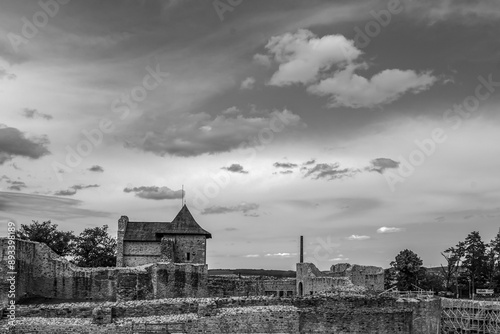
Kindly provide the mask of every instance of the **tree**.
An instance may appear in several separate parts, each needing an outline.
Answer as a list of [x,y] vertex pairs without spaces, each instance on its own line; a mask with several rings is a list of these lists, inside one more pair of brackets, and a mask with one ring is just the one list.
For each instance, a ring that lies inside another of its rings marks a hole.
[[464,244],[464,254],[463,267],[467,270],[467,275],[471,284],[472,290],[474,292],[476,286],[480,286],[485,285],[487,279],[486,276],[487,264],[486,247],[485,243],[481,239],[481,237],[477,231],[472,231],[466,238]]
[[487,255],[488,261],[487,269],[488,273],[489,287],[492,288],[497,288],[500,283],[500,230],[492,241],[490,242]]
[[396,256],[395,261],[393,261],[389,264],[396,270],[397,284],[398,289],[402,291],[406,291],[414,289],[414,285],[418,285],[419,276],[421,276],[421,268],[423,263],[421,259],[413,252],[411,250],[405,249]]
[[76,238],[73,253],[74,257],[73,262],[80,267],[108,267],[116,265],[116,240],[110,236],[107,231],[108,227],[109,226],[105,225],[103,227],[87,228]]
[[58,224],[52,224],[50,220],[40,223],[33,220],[31,225],[22,224],[20,229],[16,233],[16,238],[26,240],[44,243],[52,249],[56,253],[61,256],[66,256],[71,254],[72,246],[75,239],[75,236],[72,231],[66,232],[57,230]]
[[395,272],[394,268],[388,268],[384,270],[384,289],[387,290],[396,286],[397,282],[396,272]]
[[465,249],[464,251],[465,243],[460,241],[455,247],[450,247],[440,254],[445,258],[446,262],[446,268],[441,265],[442,270],[445,282],[444,281],[446,290],[451,291],[452,284],[453,278],[457,291],[458,296],[458,284],[457,286],[459,270],[461,261],[464,255]]

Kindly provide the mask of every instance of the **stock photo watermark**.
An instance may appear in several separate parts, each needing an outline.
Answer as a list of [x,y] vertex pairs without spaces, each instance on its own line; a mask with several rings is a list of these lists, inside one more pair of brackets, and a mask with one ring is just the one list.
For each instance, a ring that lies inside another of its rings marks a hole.
[[[81,164],[84,158],[89,156],[94,150],[102,144],[105,134],[110,134],[115,130],[116,126],[113,121],[108,118],[102,118],[96,127],[89,130],[83,129],[81,132],[85,138],[80,140],[75,146],[65,146],[66,154],[64,163],[57,161],[52,161],[51,166],[59,182],[63,182],[63,177],[59,171],[70,172]],[[119,114],[121,120],[125,120],[130,114],[131,110],[137,108],[139,104],[145,100],[150,92],[158,88],[169,74],[168,72],[162,72],[158,63],[155,68],[148,66],[146,68],[147,73],[143,78],[141,84],[135,86],[126,93],[122,93],[119,97],[112,101],[110,108],[113,113]]]
[[[383,175],[391,191],[394,192],[396,184],[405,182],[405,179],[413,175],[417,167],[423,165],[427,159],[436,152],[439,145],[444,143],[449,138],[444,129],[440,127],[436,127],[431,131],[430,136],[421,140],[415,139],[414,143],[418,147],[405,158],[401,154],[398,158],[400,165],[396,171],[387,170]],[[443,121],[448,124],[451,129],[456,130],[460,128],[464,121],[472,117],[478,111],[480,104],[492,96],[500,85],[500,81],[493,81],[493,74],[489,74],[487,78],[480,76],[478,78],[479,84],[475,87],[474,94],[465,97],[462,103],[453,105],[453,108],[446,110],[442,116]]]
[[54,18],[59,12],[61,5],[67,5],[71,0],[41,0],[37,2],[41,9],[33,14],[31,20],[24,16],[21,18],[22,24],[20,34],[16,34],[11,32],[6,35],[13,49],[16,53],[19,52],[21,46],[27,44],[40,33],[40,30],[47,26],[51,18]]
[[218,16],[221,21],[224,21],[224,15],[226,12],[230,12],[234,11],[235,7],[239,6],[243,1],[244,0],[214,0],[212,4]]
[[8,326],[10,327],[14,326],[16,314],[16,250],[15,238],[16,228],[16,224],[10,220],[7,225],[7,230],[8,234],[7,239],[7,267],[6,280],[8,283],[8,291],[7,295],[8,299],[8,304],[5,310],[7,312],[6,316],[8,320]]

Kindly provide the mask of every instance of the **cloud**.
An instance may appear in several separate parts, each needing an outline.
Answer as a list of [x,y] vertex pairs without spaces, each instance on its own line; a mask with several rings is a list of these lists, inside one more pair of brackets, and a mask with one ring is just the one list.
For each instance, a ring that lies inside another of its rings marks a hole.
[[258,216],[254,211],[258,209],[259,205],[255,203],[240,203],[239,205],[233,206],[212,206],[205,209],[200,213],[204,215],[211,214],[224,214],[236,212],[242,212],[245,216],[249,216],[254,217]]
[[[149,127],[143,136],[135,132],[125,134],[128,148],[137,147],[145,151],[150,152],[163,156],[167,154],[184,157],[227,152],[235,149],[259,144],[259,133],[263,130],[277,128],[284,129],[293,128],[303,124],[300,117],[287,109],[280,111],[264,112],[259,116],[246,117],[242,115],[219,115],[215,117],[203,112],[194,114],[186,113],[178,113],[161,117],[154,117],[147,120],[148,125],[142,124],[141,127]],[[162,124],[172,124],[166,128]]]
[[104,171],[103,167],[99,166],[100,165],[95,165],[91,167],[87,170],[94,172],[104,172]]
[[303,166],[310,165],[314,164],[316,161],[315,159],[310,159],[312,160],[309,160],[305,162],[302,164]]
[[167,187],[147,186],[142,186],[140,187],[128,188],[128,187],[123,190],[126,193],[134,192],[136,196],[145,199],[161,200],[170,199],[178,199],[182,198],[183,190],[179,190],[175,191]]
[[53,119],[53,115],[52,117],[51,115],[39,112],[37,109],[32,109],[27,108],[23,109],[22,113],[24,117],[32,119],[35,118],[42,118],[48,120],[49,120]]
[[302,29],[295,32],[271,37],[265,47],[270,57],[279,65],[278,70],[271,77],[268,85],[281,86],[287,86],[295,84],[301,84],[306,86],[309,93],[316,95],[329,97],[329,107],[372,108],[376,106],[390,103],[396,100],[406,93],[412,93],[417,94],[430,88],[438,79],[429,71],[418,72],[411,70],[387,69],[375,74],[370,78],[366,78],[354,72],[368,69],[368,64],[357,59],[363,54],[355,45],[354,41],[346,39],[343,35],[326,35],[320,38],[308,30]]
[[326,163],[321,163],[311,168],[305,169],[307,170],[303,178],[310,177],[317,180],[324,178],[328,180],[341,179],[347,177],[352,177],[356,174],[360,172],[359,170],[349,168],[339,169],[339,163],[328,164]]
[[384,226],[377,229],[377,233],[395,233],[403,231],[405,229],[393,227],[386,227]]
[[286,258],[295,256],[298,254],[296,253],[290,253],[285,252],[281,253],[268,253],[264,255],[267,257],[286,257]]
[[81,185],[75,185],[66,190],[62,190],[54,192],[54,195],[59,196],[72,196],[76,194],[79,190],[90,188],[95,188],[100,186],[96,184],[90,185],[83,185],[79,184]]
[[254,87],[255,82],[256,82],[255,78],[251,77],[248,77],[242,81],[240,87],[240,89],[253,89]]
[[253,58],[254,61],[259,64],[267,67],[271,66],[271,60],[269,57],[269,56],[261,54],[255,54]]
[[278,173],[283,174],[291,174],[294,172],[291,170],[284,170],[286,171],[281,171]]
[[364,65],[350,65],[343,69],[334,73],[332,77],[322,80],[318,83],[308,87],[308,92],[317,95],[330,97],[329,106],[334,107],[344,106],[354,108],[372,108],[378,105],[388,104],[398,99],[405,93],[410,92],[416,94],[428,89],[436,82],[437,78],[432,75],[430,71],[425,71],[420,73],[410,70],[389,69],[376,74],[370,79],[366,78],[354,73],[357,69],[362,68],[366,69],[368,66]]
[[228,167],[223,167],[220,169],[226,170],[231,172],[236,173],[248,174],[249,172],[244,170],[243,166],[242,166],[239,164],[232,164]]
[[273,165],[274,167],[279,168],[296,168],[298,166],[297,164],[284,162],[285,163],[275,162]]
[[350,259],[346,257],[342,257],[340,254],[339,257],[333,258],[328,260],[331,261],[346,261]]
[[365,235],[356,235],[354,234],[350,236],[345,239],[353,241],[358,241],[370,239],[370,237]]
[[15,128],[9,127],[4,127],[0,129],[0,165],[10,160],[15,156],[21,156],[33,159],[37,159],[50,153],[46,146],[50,143],[46,136],[27,138],[24,133]]
[[15,74],[11,73],[8,72],[5,68],[1,67],[0,68],[0,79],[5,79],[3,78],[10,80],[16,79],[17,76]]
[[371,165],[365,168],[369,171],[372,172],[377,172],[381,174],[387,169],[395,169],[399,167],[400,163],[391,159],[385,158],[379,158],[371,160]]
[[224,229],[226,231],[234,231],[239,230],[237,228],[229,227]]
[[82,201],[57,197],[30,194],[7,192],[0,192],[0,211],[30,216],[34,219],[37,217],[50,217],[51,219],[63,221],[76,218],[103,217],[109,217],[113,215],[106,212],[96,211],[78,208],[82,203]]
[[25,183],[21,181],[11,181],[9,178],[6,182],[10,184],[8,187],[9,190],[14,190],[21,191],[22,189],[27,187]]
[[247,254],[249,255],[244,255],[245,258],[256,258],[261,256],[258,254]]
[[265,47],[273,58],[279,65],[278,70],[274,73],[269,82],[270,85],[281,86],[285,86],[297,83],[308,84],[316,81],[320,72],[331,69],[332,65],[348,61],[351,61],[360,55],[361,51],[354,46],[354,41],[347,40],[343,35],[329,35],[319,38],[311,32],[305,29],[301,29],[294,33],[288,33],[278,36],[272,36]]

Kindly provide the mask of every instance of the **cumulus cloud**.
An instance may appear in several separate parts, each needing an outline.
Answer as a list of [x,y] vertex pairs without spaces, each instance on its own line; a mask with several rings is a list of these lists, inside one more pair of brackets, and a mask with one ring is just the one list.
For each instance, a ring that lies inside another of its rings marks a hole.
[[87,170],[94,172],[104,172],[104,171],[103,167],[98,165],[95,165],[91,167]]
[[295,168],[299,165],[293,163],[283,162],[284,163],[276,162],[273,165],[274,167],[279,168],[287,168],[287,169],[291,168]]
[[347,177],[352,177],[360,171],[356,169],[346,168],[341,169],[339,163],[328,164],[326,163],[319,163],[313,167],[304,169],[306,170],[304,176],[305,178],[310,177],[317,180],[320,179],[325,179],[329,180],[340,179]]
[[430,88],[438,79],[429,71],[418,72],[413,70],[386,69],[368,78],[363,77],[355,72],[361,69],[367,69],[368,65],[358,59],[362,54],[352,41],[341,35],[326,35],[320,38],[308,30],[302,29],[296,32],[271,37],[266,46],[269,59],[273,59],[279,66],[269,81],[269,85],[284,86],[295,84],[301,84],[306,86],[309,93],[316,95],[329,97],[329,107],[336,107],[342,106],[354,108],[372,108],[376,106],[390,103],[396,100],[406,93],[419,93]]
[[296,83],[308,84],[316,81],[321,71],[329,70],[333,65],[348,61],[351,61],[360,55],[361,51],[354,46],[354,41],[347,40],[343,35],[329,35],[319,38],[311,32],[305,29],[301,29],[294,33],[287,33],[283,35],[271,37],[269,41],[265,47],[273,58],[279,65],[278,70],[274,73],[269,82],[270,85],[281,86],[290,85]]
[[5,68],[1,67],[0,68],[0,79],[4,79],[12,80],[16,78],[17,76],[15,74],[11,73],[8,72]]
[[261,256],[258,254],[247,254],[249,255],[244,255],[245,258],[256,258]]
[[[284,129],[294,128],[302,124],[301,117],[288,110],[266,112],[258,116],[246,117],[242,115],[233,115],[223,114],[215,117],[203,112],[194,114],[184,113],[178,113],[174,115],[168,115],[160,122],[157,118],[146,121],[148,128],[144,135],[136,134],[127,134],[127,147],[137,147],[149,152],[162,156],[167,154],[185,157],[226,152],[239,148],[260,145],[259,138],[259,133],[263,130],[267,129],[280,131]],[[166,129],[163,125],[163,120],[170,125]]]
[[124,189],[124,193],[131,193],[131,192],[135,193],[135,196],[145,199],[161,200],[170,199],[178,199],[182,198],[183,194],[183,190],[179,190],[175,191],[167,187],[147,186],[142,186],[140,187],[134,187],[132,188],[128,187]]
[[53,116],[40,112],[36,109],[25,108],[24,110],[23,108],[22,114],[24,117],[32,119],[35,118],[42,118],[48,120],[54,119],[53,118]]
[[51,153],[47,148],[49,141],[46,136],[27,138],[24,133],[15,128],[9,127],[0,127],[0,165],[10,160],[15,156],[20,156],[32,159],[37,159],[49,154]]
[[403,231],[403,229],[402,228],[390,227],[386,227],[384,226],[377,229],[377,233],[395,233]]
[[83,185],[79,184],[81,185],[75,185],[66,190],[62,190],[54,192],[54,195],[59,196],[72,196],[76,194],[79,190],[90,188],[95,188],[100,186],[96,184],[88,185]]
[[255,54],[253,58],[254,61],[259,64],[267,67],[271,66],[271,60],[269,57],[269,56],[261,54]]
[[381,174],[387,169],[395,169],[399,167],[400,163],[391,159],[387,158],[376,158],[378,159],[373,159],[370,166],[366,167],[366,171],[367,170],[371,172],[377,172]]
[[410,70],[389,69],[376,74],[368,79],[353,72],[360,68],[368,68],[364,65],[356,65],[352,64],[339,71],[335,72],[333,76],[320,81],[319,83],[312,85],[306,89],[312,94],[330,97],[329,106],[334,107],[344,106],[354,108],[361,108],[363,107],[372,108],[378,105],[388,104],[398,99],[405,93],[410,92],[416,94],[428,89],[436,82],[437,78],[432,75],[430,71],[425,71],[420,73]]
[[251,77],[248,77],[242,81],[240,87],[240,89],[253,89],[254,87],[255,82],[256,82],[255,78]]
[[354,234],[350,236],[345,239],[353,241],[358,241],[370,239],[370,237],[365,235],[356,235]]
[[212,206],[205,209],[200,213],[204,215],[211,214],[224,214],[236,212],[242,212],[246,216],[255,217],[259,215],[255,212],[259,207],[259,205],[255,203],[240,203],[239,205],[231,206]]
[[249,172],[244,170],[243,166],[239,164],[232,164],[228,167],[224,167],[220,168],[231,172],[236,173],[248,174]]
[[315,159],[310,159],[312,160],[309,160],[303,163],[302,165],[305,166],[314,164],[316,161]]

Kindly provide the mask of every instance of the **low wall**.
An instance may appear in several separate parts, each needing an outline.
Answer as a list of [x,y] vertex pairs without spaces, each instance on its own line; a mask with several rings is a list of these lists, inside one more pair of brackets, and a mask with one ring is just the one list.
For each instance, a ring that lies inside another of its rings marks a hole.
[[213,297],[240,296],[256,296],[271,295],[283,297],[291,297],[296,295],[296,280],[289,278],[276,278],[253,276],[219,275],[221,276],[209,276],[207,286],[208,296]]
[[18,309],[15,333],[131,333],[143,324],[155,324],[179,328],[174,332],[197,333],[348,333],[369,334],[374,333],[434,334],[438,332],[440,313],[440,299],[420,300],[406,300],[389,297],[363,296],[325,296],[317,295],[298,298],[242,297],[234,298],[189,298],[140,301],[93,303],[81,303],[54,305],[24,306]]
[[[75,300],[97,300],[104,301],[188,297],[205,297],[207,293],[207,265],[193,264],[158,263],[137,267],[116,268],[112,267],[104,268],[82,268],[74,265],[56,254],[46,245],[42,243],[20,240],[15,240],[16,301],[34,297]],[[0,238],[0,304],[5,306],[8,301],[8,295],[10,284],[7,280],[10,270],[8,266],[8,238]]]

